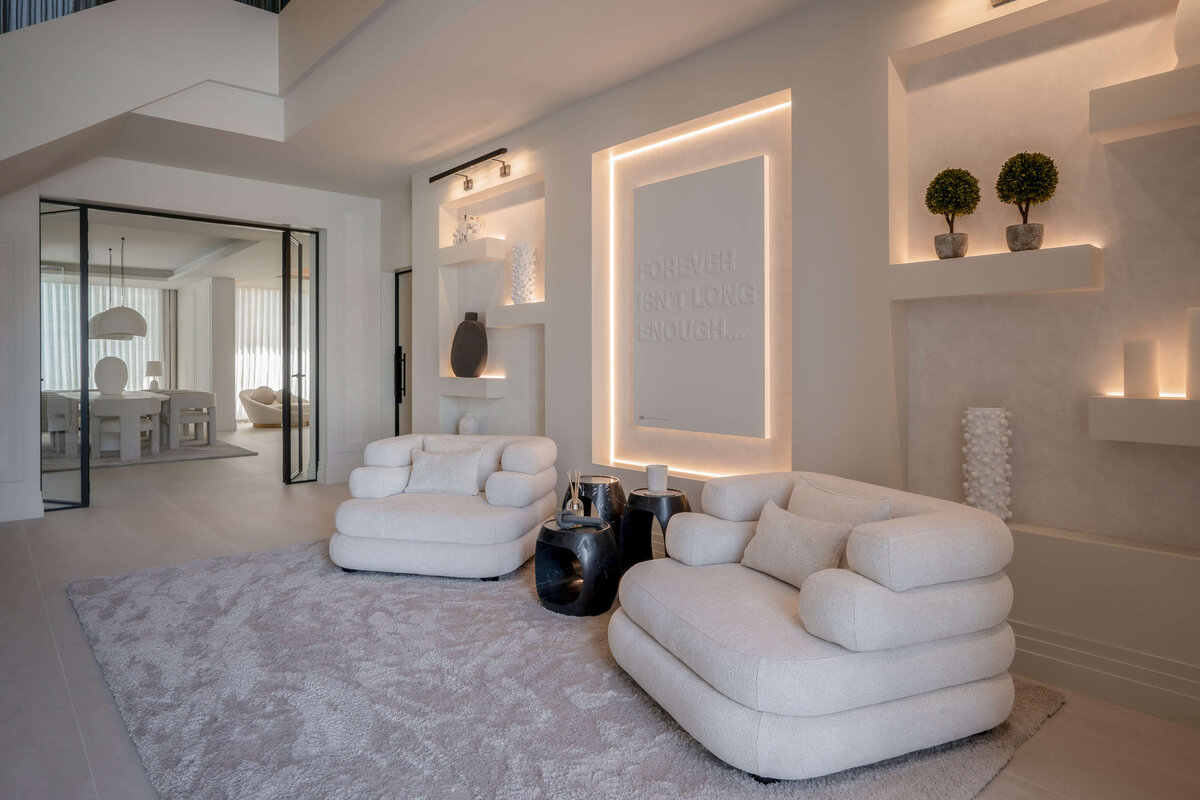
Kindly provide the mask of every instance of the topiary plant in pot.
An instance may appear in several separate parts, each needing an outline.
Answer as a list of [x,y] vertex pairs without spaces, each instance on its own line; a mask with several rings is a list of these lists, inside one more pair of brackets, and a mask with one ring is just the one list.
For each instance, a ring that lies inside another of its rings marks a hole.
[[1053,196],[1058,183],[1058,171],[1052,159],[1041,153],[1022,152],[1011,157],[1003,164],[996,183],[996,192],[1002,202],[1016,205],[1022,216],[1022,224],[1007,226],[1006,231],[1007,243],[1011,251],[1040,249],[1043,239],[1043,225],[1039,223],[1028,223],[1029,207],[1048,201]]
[[935,235],[934,240],[936,253],[939,259],[963,257],[967,251],[967,233],[954,233],[955,217],[969,215],[975,211],[980,200],[980,190],[977,178],[965,169],[949,168],[938,173],[928,185],[925,197],[925,205],[931,213],[944,216],[949,228],[949,233]]

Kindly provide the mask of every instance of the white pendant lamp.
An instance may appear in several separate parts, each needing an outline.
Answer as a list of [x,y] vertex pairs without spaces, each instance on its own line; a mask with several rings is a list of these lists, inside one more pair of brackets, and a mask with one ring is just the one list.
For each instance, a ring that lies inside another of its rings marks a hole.
[[[93,316],[89,321],[89,339],[129,340],[136,336],[147,336],[147,323],[140,313],[125,305],[124,248],[125,237],[121,237],[121,305],[112,307]],[[109,247],[109,292],[112,287],[112,251]]]

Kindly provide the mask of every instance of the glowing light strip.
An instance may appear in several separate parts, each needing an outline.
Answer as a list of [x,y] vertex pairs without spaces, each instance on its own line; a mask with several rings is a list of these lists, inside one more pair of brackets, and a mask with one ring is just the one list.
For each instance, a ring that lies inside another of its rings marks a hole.
[[771,275],[769,177],[769,156],[764,155],[764,271],[763,287],[764,334],[764,439],[771,439],[771,375],[772,371],[771,356],[771,313],[772,297],[770,281]]
[[[624,153],[610,155],[609,166],[609,342],[609,417],[610,463],[645,467],[646,464],[616,459],[616,311],[615,204],[615,165],[617,161],[759,117],[777,111],[791,107],[792,101],[788,101],[640,147]],[[767,175],[764,175],[765,194],[764,199],[764,290],[766,399],[765,438],[770,438],[770,296],[769,292],[770,268],[769,233],[769,189]],[[708,477],[724,477],[717,474],[688,470],[679,470],[680,473]]]
[[783,103],[753,112],[692,131],[649,144],[624,153],[613,155],[611,160],[620,160],[706,133],[734,125],[779,110],[791,107],[792,103],[790,100]]
[[615,440],[616,420],[616,363],[615,354],[616,304],[615,223],[615,158],[610,158],[609,170],[610,176],[609,213],[610,217],[609,234],[609,360],[610,453],[609,457],[610,461],[616,462]]
[[[669,472],[678,475],[692,475],[705,478],[710,478],[727,477],[728,473],[713,473],[697,470],[682,468],[671,467]],[[649,464],[641,462],[638,462],[620,459],[613,459],[614,464],[618,464],[645,468]]]

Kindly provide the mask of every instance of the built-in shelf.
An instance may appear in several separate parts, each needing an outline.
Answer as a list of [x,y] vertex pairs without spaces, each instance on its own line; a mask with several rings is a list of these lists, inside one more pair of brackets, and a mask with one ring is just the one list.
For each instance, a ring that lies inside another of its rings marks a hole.
[[1090,133],[1102,142],[1109,143],[1200,125],[1200,64],[1093,90],[1090,93]]
[[1171,445],[1200,446],[1200,399],[1174,398],[1131,398],[1108,396],[1088,397],[1088,418],[1089,438],[1094,439]]
[[440,248],[438,252],[438,264],[443,267],[459,267],[488,262],[506,260],[510,244],[504,239],[492,237],[483,237],[475,240]]
[[439,395],[446,396],[491,399],[506,397],[507,393],[507,379],[503,377],[481,377],[475,378],[440,376],[439,381]]
[[501,328],[544,324],[546,303],[541,301],[527,303],[496,306],[488,306],[485,312],[486,327]]
[[1002,253],[890,265],[888,269],[890,296],[892,300],[911,300],[939,298],[1091,291],[1104,289],[1102,249],[1088,244],[1028,251]]

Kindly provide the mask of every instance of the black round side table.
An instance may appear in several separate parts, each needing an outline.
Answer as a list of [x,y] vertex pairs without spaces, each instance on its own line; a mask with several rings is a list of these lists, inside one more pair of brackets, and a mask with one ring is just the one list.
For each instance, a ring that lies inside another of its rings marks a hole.
[[572,616],[589,616],[602,614],[609,610],[616,595],[622,570],[612,528],[606,523],[601,527],[582,527],[564,530],[552,516],[543,522],[535,548],[535,574],[537,595],[542,605],[551,611]]
[[[612,527],[614,538],[619,544],[622,520],[626,506],[625,494],[619,478],[612,476],[595,475],[579,477],[580,498],[584,505],[583,516],[600,517]],[[570,496],[569,489],[564,495],[561,507],[565,509]]]
[[653,558],[651,543],[652,520],[656,518],[665,534],[669,520],[676,513],[691,511],[685,492],[669,488],[664,492],[654,492],[643,488],[630,491],[622,524],[620,547],[623,572],[636,563]]

